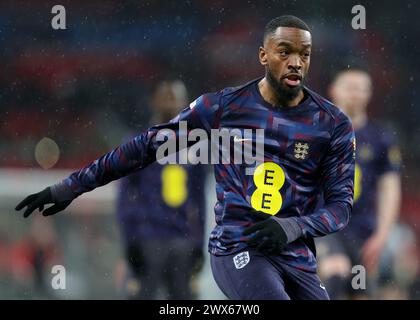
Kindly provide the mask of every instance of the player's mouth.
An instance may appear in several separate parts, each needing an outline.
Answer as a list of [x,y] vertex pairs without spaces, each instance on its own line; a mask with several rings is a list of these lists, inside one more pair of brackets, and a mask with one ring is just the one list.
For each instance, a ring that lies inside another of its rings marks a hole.
[[284,76],[283,75],[283,79],[285,83],[285,84],[291,87],[295,87],[301,84],[302,77],[300,74],[296,73],[291,73]]

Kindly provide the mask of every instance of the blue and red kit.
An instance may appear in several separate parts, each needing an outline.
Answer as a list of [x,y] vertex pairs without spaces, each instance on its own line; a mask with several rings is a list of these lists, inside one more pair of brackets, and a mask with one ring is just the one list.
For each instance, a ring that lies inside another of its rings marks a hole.
[[[168,123],[155,126],[101,157],[52,187],[52,193],[55,200],[73,199],[86,192],[146,167],[156,160],[156,152],[163,142],[156,139],[159,129],[170,129],[179,134],[179,122],[186,121],[189,131],[200,128],[209,133],[213,129],[228,129],[243,133],[245,129],[264,129],[264,162],[259,165],[234,162],[215,164],[214,171],[216,182],[217,202],[215,206],[216,225],[210,236],[209,251],[215,256],[231,255],[246,249],[248,237],[243,236],[243,230],[256,222],[252,209],[275,215],[284,221],[289,242],[275,260],[295,268],[308,272],[316,272],[316,260],[313,238],[333,233],[345,227],[349,220],[353,203],[353,191],[355,160],[355,146],[354,133],[350,120],[332,103],[305,87],[305,98],[299,105],[292,107],[279,107],[271,105],[262,98],[258,86],[259,78],[239,87],[224,89],[218,92],[204,94],[188,106],[176,117]],[[256,138],[252,136],[252,141],[242,141],[255,147]],[[254,174],[247,174],[249,168],[254,168]],[[321,207],[317,205],[322,197],[323,203]]]

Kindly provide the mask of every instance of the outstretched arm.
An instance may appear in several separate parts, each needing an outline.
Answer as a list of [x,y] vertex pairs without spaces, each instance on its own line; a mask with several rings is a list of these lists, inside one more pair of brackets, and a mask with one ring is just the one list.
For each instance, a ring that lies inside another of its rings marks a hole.
[[[178,141],[183,135],[189,133],[179,130],[179,123],[185,120],[188,130],[196,128],[201,128],[209,131],[215,123],[218,118],[220,93],[212,93],[203,95],[186,108],[175,118],[168,123],[152,127],[142,134],[137,136],[91,163],[85,167],[73,173],[68,177],[62,181],[38,193],[29,196],[16,206],[16,210],[20,210],[25,207],[24,217],[28,217],[37,207],[41,212],[45,204],[54,203],[54,206],[43,211],[43,215],[51,215],[63,210],[69,205],[71,201],[82,194],[139,170],[145,167],[156,160],[156,156],[159,146],[165,142],[160,135],[163,129],[170,130],[175,133],[175,137],[170,138]],[[176,148],[175,152],[180,150]]]

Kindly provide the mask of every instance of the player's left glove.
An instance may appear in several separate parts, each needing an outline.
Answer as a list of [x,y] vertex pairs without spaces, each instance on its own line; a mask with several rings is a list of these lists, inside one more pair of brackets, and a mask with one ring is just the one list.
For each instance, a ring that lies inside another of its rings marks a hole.
[[286,233],[281,224],[281,219],[261,212],[255,211],[254,213],[258,219],[263,220],[254,224],[243,231],[243,235],[249,235],[255,233],[246,243],[250,246],[257,246],[257,250],[272,254],[276,254],[282,251],[283,247],[288,243],[288,238]]
[[[37,209],[42,212],[43,216],[53,215],[67,208],[72,201],[70,200],[62,201],[58,201],[54,200],[51,191],[51,187],[47,187],[42,191],[28,196],[16,206],[15,210],[20,211],[22,208],[27,207],[23,215],[25,219],[30,215],[31,215],[34,210]],[[48,204],[54,204],[54,205],[44,210],[44,206]]]

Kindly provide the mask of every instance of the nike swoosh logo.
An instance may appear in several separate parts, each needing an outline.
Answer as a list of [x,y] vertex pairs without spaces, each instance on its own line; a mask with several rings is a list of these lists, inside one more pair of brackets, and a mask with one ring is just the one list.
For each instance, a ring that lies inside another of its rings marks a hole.
[[248,139],[240,138],[236,136],[234,136],[234,142],[239,142],[252,141],[252,139]]
[[321,283],[320,285],[320,289],[321,288],[324,290],[326,290],[325,286]]

